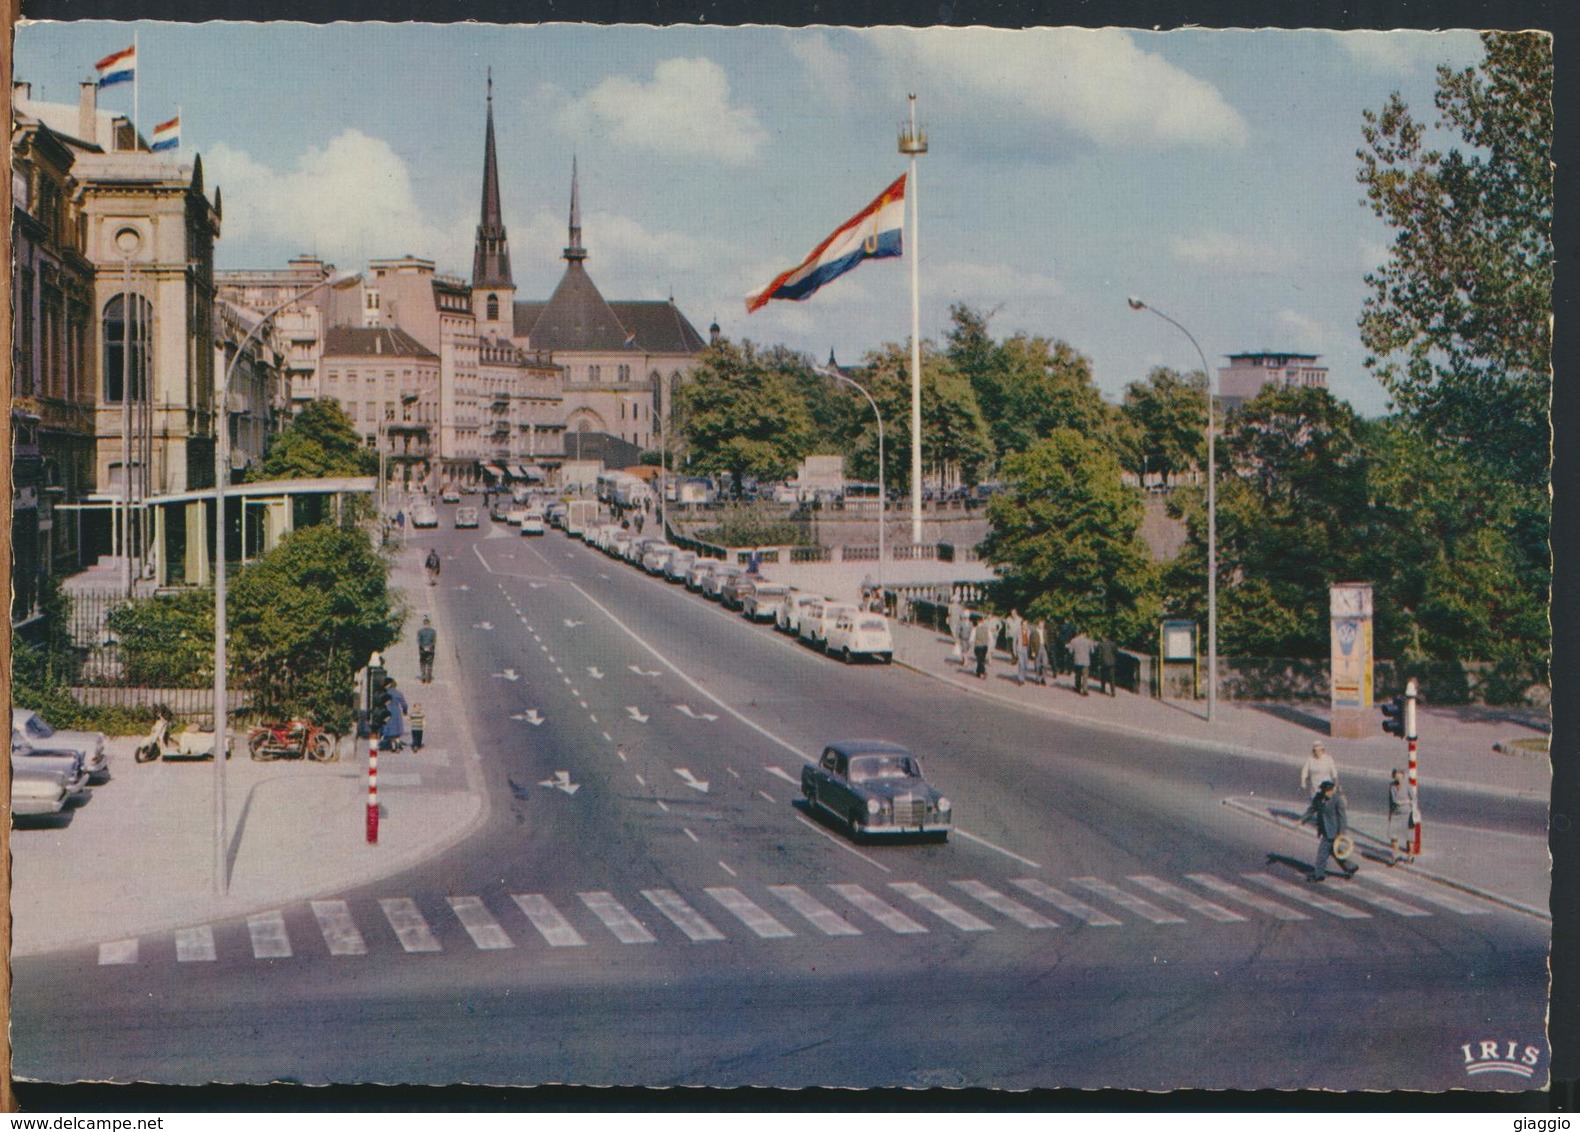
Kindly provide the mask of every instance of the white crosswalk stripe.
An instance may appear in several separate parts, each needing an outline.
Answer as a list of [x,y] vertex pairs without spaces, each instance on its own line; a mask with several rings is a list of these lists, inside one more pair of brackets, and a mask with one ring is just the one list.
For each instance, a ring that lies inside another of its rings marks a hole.
[[1379,894],[1365,886],[1357,885],[1352,882],[1346,882],[1344,895],[1403,917],[1415,918],[1433,916],[1431,912],[1414,906],[1384,894]]
[[367,955],[367,945],[356,925],[345,900],[312,901],[311,907],[330,954],[336,956]]
[[1488,908],[1471,904],[1467,900],[1446,894],[1428,884],[1412,885],[1396,875],[1375,869],[1367,869],[1362,872],[1360,879],[1386,887],[1409,896],[1413,899],[1435,904],[1459,914],[1480,916],[1492,914]]
[[175,943],[178,962],[211,962],[216,960],[215,944],[211,926],[206,924],[177,930],[175,934]]
[[512,898],[550,947],[584,947],[586,942],[545,896],[535,894],[515,894]]
[[623,944],[656,943],[656,938],[607,891],[579,892],[578,897]]
[[439,952],[444,949],[432,932],[429,925],[412,899],[408,897],[379,899],[379,905],[405,951],[419,953]]
[[652,890],[642,890],[642,895],[694,942],[717,941],[726,938],[720,932],[675,892],[665,889]]
[[1070,878],[1073,883],[1139,915],[1156,924],[1175,924],[1188,922],[1184,919],[1142,898],[1134,896],[1099,878],[1087,876]]
[[857,936],[863,933],[834,911],[796,885],[770,885],[768,890],[828,936]]
[[1142,874],[1128,876],[1130,881],[1158,895],[1179,903],[1217,922],[1244,922],[1247,917],[1167,882],[1155,876]]
[[139,963],[139,941],[134,939],[101,943],[99,947],[98,965],[118,965]]
[[1187,874],[1188,879],[1220,895],[1231,898],[1277,919],[1289,921],[1305,921],[1311,919],[1308,915],[1210,874],[1194,874]]
[[1012,884],[1031,895],[1094,927],[1121,926],[1121,921],[1035,878],[1018,878],[1011,880]]
[[829,887],[854,906],[897,934],[910,934],[925,933],[929,930],[858,885],[850,884],[834,884]]
[[515,944],[478,896],[451,896],[446,899],[453,911],[478,948],[482,950],[496,950],[513,948]]
[[734,887],[707,887],[705,892],[761,938],[780,938],[793,937],[794,933],[781,922]]
[[247,920],[254,956],[259,959],[290,958],[293,952],[281,911],[274,910],[249,916]]
[[953,886],[1025,927],[1033,929],[1057,928],[1057,923],[1048,919],[1029,907],[995,890],[978,880],[954,880]]
[[994,930],[992,926],[978,917],[941,897],[919,884],[911,882],[890,882],[889,887],[962,931],[975,932]]
[[1318,909],[1340,918],[1351,919],[1370,918],[1370,913],[1341,903],[1302,888],[1303,881],[1285,881],[1264,873],[1244,873],[1243,878],[1278,892],[1285,897]]

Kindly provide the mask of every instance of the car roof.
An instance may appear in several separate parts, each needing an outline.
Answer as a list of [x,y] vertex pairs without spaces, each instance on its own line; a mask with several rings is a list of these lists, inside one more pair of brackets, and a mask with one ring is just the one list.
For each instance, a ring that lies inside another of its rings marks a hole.
[[879,739],[848,739],[831,741],[824,744],[825,749],[832,749],[847,757],[863,754],[874,754],[883,753],[912,755],[910,749],[892,741]]

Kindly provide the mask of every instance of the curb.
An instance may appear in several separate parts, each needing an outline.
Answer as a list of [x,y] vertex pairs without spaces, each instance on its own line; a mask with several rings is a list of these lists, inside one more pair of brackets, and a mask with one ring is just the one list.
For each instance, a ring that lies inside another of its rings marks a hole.
[[[1405,871],[1450,888],[1469,894],[1512,910],[1550,922],[1552,918],[1550,911],[1537,908],[1470,883],[1445,876],[1411,861],[1400,861],[1392,868]],[[1288,822],[1262,810],[1247,805],[1236,798],[1223,798],[1219,804],[1291,832],[1300,832],[1299,824]],[[1376,845],[1383,845],[1382,839],[1355,828],[1354,833]]]

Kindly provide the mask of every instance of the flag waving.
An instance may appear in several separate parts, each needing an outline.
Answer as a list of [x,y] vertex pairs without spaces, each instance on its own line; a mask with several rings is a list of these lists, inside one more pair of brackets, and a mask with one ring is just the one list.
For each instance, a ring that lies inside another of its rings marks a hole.
[[179,148],[180,142],[180,120],[179,115],[169,120],[159,124],[154,127],[150,148],[151,152],[159,152]]
[[802,301],[808,298],[821,287],[854,268],[864,259],[901,256],[906,176],[901,175],[864,209],[820,243],[800,264],[778,276],[767,286],[750,294],[745,301],[750,314],[775,299]]
[[111,54],[100,60],[95,66],[98,73],[97,87],[102,88],[123,82],[134,81],[136,72],[136,43],[125,49]]

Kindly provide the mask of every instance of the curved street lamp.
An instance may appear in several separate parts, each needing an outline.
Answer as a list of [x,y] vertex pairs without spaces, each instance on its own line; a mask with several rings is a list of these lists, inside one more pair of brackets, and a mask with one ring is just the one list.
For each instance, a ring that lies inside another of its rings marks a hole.
[[223,896],[228,890],[226,851],[225,765],[229,721],[227,679],[227,590],[225,497],[230,486],[231,447],[229,421],[229,387],[237,365],[250,345],[280,312],[323,288],[342,289],[360,283],[361,274],[336,273],[291,296],[265,313],[241,341],[227,363],[219,390],[216,416],[214,536],[214,726],[214,882],[216,891]]
[[867,400],[873,411],[877,422],[878,434],[879,516],[878,538],[878,570],[877,582],[881,594],[883,586],[883,564],[885,556],[886,497],[884,424],[877,404],[867,389],[831,366],[815,367],[814,371],[850,386],[856,390]]
[[1168,315],[1147,304],[1134,295],[1126,299],[1131,310],[1149,312],[1169,323],[1185,335],[1197,352],[1207,386],[1207,522],[1208,656],[1207,720],[1212,723],[1216,717],[1217,681],[1217,562],[1215,472],[1214,380],[1203,353],[1195,338],[1186,327]]

